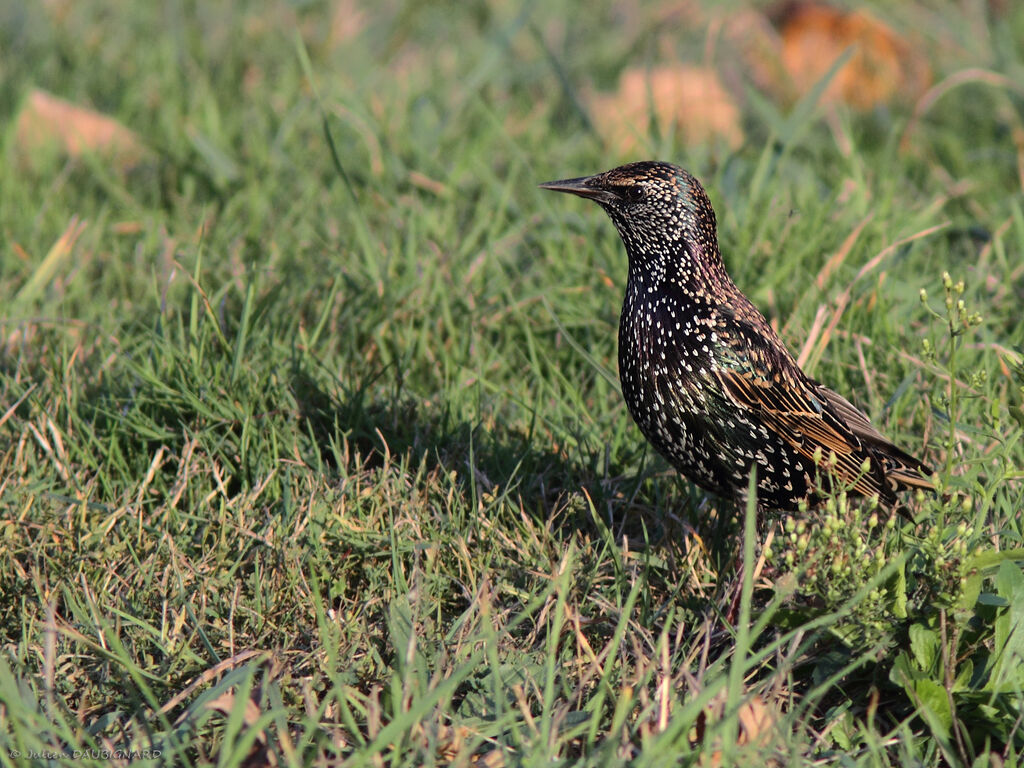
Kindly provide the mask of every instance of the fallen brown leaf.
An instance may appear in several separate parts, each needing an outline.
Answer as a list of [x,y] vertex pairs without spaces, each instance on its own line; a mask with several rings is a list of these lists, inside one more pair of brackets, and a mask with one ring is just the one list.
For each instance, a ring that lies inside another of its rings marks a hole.
[[[269,746],[266,732],[261,729],[258,733],[249,752],[241,764],[243,768],[255,768],[259,766],[272,768],[278,765],[277,754]],[[228,718],[237,706],[237,696],[233,689],[222,694],[206,704],[207,708],[217,711]],[[258,723],[261,713],[259,706],[249,697],[244,703],[243,712],[243,721],[246,727],[251,729]]]
[[[211,701],[207,702],[206,707],[220,712],[225,716],[230,715],[236,705],[237,697],[233,690],[224,693]],[[255,702],[248,698],[244,704],[243,721],[247,726],[252,727],[257,723],[261,714],[259,708]],[[261,741],[265,740],[265,736],[262,732],[258,737]]]
[[618,90],[611,94],[593,94],[588,100],[595,125],[608,144],[621,155],[632,154],[653,131],[651,116],[663,136],[675,131],[688,143],[720,141],[732,148],[739,146],[744,137],[740,122],[740,110],[713,70],[697,66],[678,63],[649,69],[633,68],[625,70],[620,77]]
[[138,135],[112,118],[90,109],[79,106],[41,90],[33,90],[27,97],[16,119],[15,142],[19,159],[29,166],[40,151],[59,151],[71,158],[77,158],[87,153],[93,153],[109,160],[120,170],[127,170],[136,165],[146,157],[148,151]]
[[864,10],[845,11],[817,2],[798,2],[785,5],[776,16],[782,43],[782,62],[798,93],[804,93],[820,80],[847,48],[854,46],[854,52],[828,85],[822,97],[822,102],[842,102],[859,109],[870,109],[879,104],[888,102],[900,95],[911,97],[918,95],[929,86],[932,71],[922,54],[905,39]]
[[[769,706],[761,696],[753,695],[742,704],[737,713],[739,725],[736,743],[741,746],[747,745],[768,746],[775,731],[778,713]],[[708,724],[720,719],[724,713],[726,702],[725,692],[710,703],[698,719],[696,731],[691,741],[695,746],[703,742]],[[710,753],[709,759],[701,759],[700,764],[716,768],[722,764],[722,753],[719,747]]]

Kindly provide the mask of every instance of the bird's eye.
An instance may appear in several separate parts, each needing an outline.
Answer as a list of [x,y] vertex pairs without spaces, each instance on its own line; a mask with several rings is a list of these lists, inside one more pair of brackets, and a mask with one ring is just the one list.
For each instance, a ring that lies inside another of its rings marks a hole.
[[629,184],[620,186],[615,189],[616,194],[627,204],[637,204],[642,202],[646,199],[646,195],[642,186],[637,184]]

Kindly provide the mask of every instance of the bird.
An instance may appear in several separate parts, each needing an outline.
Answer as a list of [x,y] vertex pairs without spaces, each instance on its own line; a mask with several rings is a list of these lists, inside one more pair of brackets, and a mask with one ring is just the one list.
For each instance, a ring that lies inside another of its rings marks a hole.
[[805,374],[763,315],[728,276],[718,244],[716,216],[707,193],[693,174],[670,162],[646,161],[627,164],[595,175],[542,183],[543,189],[576,195],[596,202],[611,217],[628,255],[628,274],[618,332],[618,360],[621,389],[628,411],[647,440],[676,470],[702,488],[726,500],[746,503],[751,472],[755,471],[757,509],[792,513],[805,504],[813,507],[839,489],[872,499],[891,509],[898,501],[897,492],[913,489],[934,490],[931,468],[884,437],[861,411],[836,392]]

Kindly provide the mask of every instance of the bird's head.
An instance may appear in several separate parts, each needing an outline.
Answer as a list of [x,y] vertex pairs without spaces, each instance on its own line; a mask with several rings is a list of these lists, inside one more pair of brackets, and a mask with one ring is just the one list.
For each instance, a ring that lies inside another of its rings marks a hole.
[[611,217],[625,244],[631,261],[640,260],[681,257],[698,262],[719,259],[717,243],[715,215],[707,195],[698,180],[684,169],[669,163],[648,161],[628,164],[596,175],[543,183],[541,188],[573,194],[596,201]]

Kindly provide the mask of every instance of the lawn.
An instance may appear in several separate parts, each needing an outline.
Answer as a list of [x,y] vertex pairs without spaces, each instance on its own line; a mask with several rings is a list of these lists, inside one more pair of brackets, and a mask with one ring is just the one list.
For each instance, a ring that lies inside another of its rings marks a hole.
[[[821,21],[737,3],[412,2],[0,2],[0,297],[0,764],[259,766],[1021,765],[1024,753],[1024,102],[1024,5],[1010,2],[871,3],[873,21],[846,17],[838,45],[785,73]],[[720,244],[730,273],[811,373],[861,407],[890,439],[935,467],[938,494],[906,494],[901,515],[838,493],[819,508],[761,518],[689,485],[644,443],[619,395],[615,344],[627,259],[610,221],[593,204],[537,189],[537,184],[655,157],[684,165],[704,182],[718,215]]]

